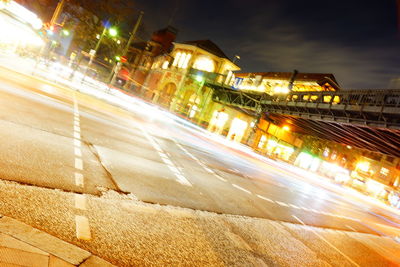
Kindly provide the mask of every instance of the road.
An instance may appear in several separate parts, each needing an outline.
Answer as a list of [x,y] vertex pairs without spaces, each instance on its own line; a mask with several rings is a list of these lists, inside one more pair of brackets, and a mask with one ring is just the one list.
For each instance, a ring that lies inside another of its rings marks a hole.
[[[353,265],[385,266],[400,259],[398,244],[391,240],[400,236],[400,213],[385,208],[327,180],[284,163],[262,158],[247,149],[201,130],[168,113],[137,99],[127,106],[123,102],[110,104],[103,100],[38,79],[1,68],[0,73],[0,183],[0,213],[17,219],[102,255],[108,260],[119,265],[150,265],[160,261],[173,265],[185,262],[190,265],[292,265],[294,260],[299,266]],[[197,264],[190,261],[196,254]]]

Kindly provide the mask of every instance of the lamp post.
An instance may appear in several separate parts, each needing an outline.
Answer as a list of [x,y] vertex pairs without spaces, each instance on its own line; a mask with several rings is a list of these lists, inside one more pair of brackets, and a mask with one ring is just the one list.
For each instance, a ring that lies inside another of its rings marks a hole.
[[[131,44],[134,39],[138,29],[141,23],[142,18],[144,13],[145,12],[141,11],[138,19],[133,29],[129,39],[122,53],[122,57],[125,58],[126,58],[128,52]],[[114,83],[118,72],[121,66],[121,62],[117,62],[113,67],[108,80],[109,80],[111,85]]]
[[[107,32],[107,27],[105,26],[101,34],[98,38],[99,39],[94,49],[90,51],[90,57],[89,62],[86,68],[81,82],[82,82],[85,80],[87,73],[88,70],[92,64],[95,57],[102,41]],[[108,29],[110,36],[114,37],[117,36],[118,33],[116,29],[112,27]]]

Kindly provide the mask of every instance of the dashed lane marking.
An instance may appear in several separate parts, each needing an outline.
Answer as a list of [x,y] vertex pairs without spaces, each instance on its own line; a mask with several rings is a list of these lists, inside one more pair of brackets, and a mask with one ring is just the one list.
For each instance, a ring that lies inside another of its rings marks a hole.
[[275,201],[276,203],[282,206],[289,207],[289,205],[285,203],[279,201]]
[[82,152],[80,148],[74,147],[74,153],[76,157],[82,157]]
[[142,132],[145,137],[150,143],[153,147],[158,153],[162,160],[173,173],[177,179],[178,182],[184,185],[188,186],[192,186],[192,185],[189,181],[175,165],[167,154],[162,149],[155,139],[143,128],[142,127],[138,127]]
[[80,172],[75,172],[75,184],[80,187],[84,187],[84,179],[83,174],[79,173]]
[[85,195],[81,194],[75,194],[75,208],[78,209],[82,210],[86,210],[86,199]]
[[274,201],[268,198],[257,194],[257,197],[269,202],[274,203]]
[[216,172],[209,168],[196,157],[186,149],[174,139],[173,138],[174,143],[186,154],[201,166],[203,169],[212,174],[218,179],[224,182],[227,182],[227,179],[224,178],[217,174]]
[[74,138],[80,140],[81,138],[80,133],[76,132],[74,132]]
[[[360,266],[349,257],[341,251],[331,243],[322,236],[316,232],[316,231],[312,229],[312,227],[307,228],[312,231],[315,235],[325,242],[332,248],[340,254],[352,264],[355,266]],[[291,216],[294,218],[303,225],[306,226],[307,226],[305,223],[296,216],[294,215]]]
[[355,232],[357,232],[354,228],[348,225],[345,225],[346,227]]
[[220,180],[224,182],[228,182],[226,181],[228,180],[222,177],[217,174],[214,174],[215,177]]
[[83,170],[83,163],[82,159],[79,158],[75,158],[75,168],[79,170]]
[[76,230],[76,235],[78,239],[85,240],[87,241],[91,239],[91,235],[89,222],[87,217],[85,216],[77,215],[75,216]]
[[253,194],[248,190],[243,188],[242,187],[235,184],[232,184],[232,186],[236,188],[249,194]]
[[74,139],[74,146],[76,147],[80,147],[81,145],[81,141],[76,139]]

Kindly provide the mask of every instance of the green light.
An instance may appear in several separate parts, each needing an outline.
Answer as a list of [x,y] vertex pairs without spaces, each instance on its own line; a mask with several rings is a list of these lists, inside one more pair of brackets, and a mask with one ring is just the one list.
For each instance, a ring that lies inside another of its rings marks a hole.
[[68,30],[64,29],[63,28],[62,33],[64,36],[69,36],[70,34],[70,32]]
[[110,28],[109,30],[109,34],[113,37],[117,36],[118,34],[118,32],[116,28]]
[[195,79],[197,80],[195,81],[201,82],[205,81],[204,80],[203,76],[199,75],[197,75]]
[[118,61],[122,60],[121,59],[121,57],[119,56],[115,56],[115,60]]

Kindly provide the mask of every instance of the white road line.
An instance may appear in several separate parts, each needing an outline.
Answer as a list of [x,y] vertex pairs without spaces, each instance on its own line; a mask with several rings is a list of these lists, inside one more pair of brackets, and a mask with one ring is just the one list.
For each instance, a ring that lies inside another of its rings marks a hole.
[[75,159],[75,168],[79,170],[83,170],[83,163],[82,159],[76,158]]
[[85,195],[81,194],[75,194],[75,208],[78,209],[82,210],[86,210],[86,199]]
[[293,204],[289,204],[292,208],[299,209],[301,208]]
[[76,157],[82,157],[82,153],[80,148],[76,147],[74,147],[74,153]]
[[75,216],[76,228],[76,235],[78,239],[85,240],[89,240],[91,239],[91,235],[89,223],[88,218],[84,216],[77,215]]
[[226,181],[228,180],[222,177],[217,174],[214,174],[215,177],[220,180],[224,182],[228,182]]
[[83,174],[76,172],[75,173],[75,184],[80,187],[83,187],[84,185],[84,179]]
[[81,138],[81,137],[80,133],[76,132],[74,132],[74,138],[80,140]]
[[80,134],[80,127],[76,125],[74,125],[74,132],[79,132]]
[[189,181],[181,172],[175,165],[168,156],[162,149],[155,139],[149,134],[147,132],[144,128],[140,127],[136,127],[139,128],[145,137],[159,154],[161,158],[163,161],[174,174],[177,179],[178,182],[184,185],[188,186],[192,186],[192,185]]
[[346,227],[355,232],[357,232],[357,230],[356,230],[352,227],[348,225],[345,225]]
[[76,147],[80,147],[81,145],[81,141],[76,139],[74,139],[74,146]]
[[209,167],[202,166],[206,171],[213,174],[214,172],[214,171],[208,168]]
[[290,207],[289,206],[289,205],[285,203],[279,201],[275,201],[276,203],[282,206]]
[[213,170],[209,168],[204,164],[196,157],[181,145],[174,139],[173,138],[174,143],[186,154],[191,158],[197,162],[203,169],[210,173],[215,175],[219,180],[226,182],[227,180],[216,174]]
[[[351,263],[355,266],[360,266],[355,262],[349,257],[332,244],[322,236],[316,232],[316,231],[312,229],[312,227],[307,228],[310,230],[317,236],[322,240],[328,244],[331,247],[345,258]],[[305,223],[296,216],[294,215],[291,216],[294,218],[303,225],[306,226],[308,226]]]
[[235,184],[232,184],[232,186],[249,194],[253,194],[248,190],[243,188],[242,187]]
[[269,202],[274,203],[274,201],[268,198],[257,194],[256,197],[257,195],[257,197]]

